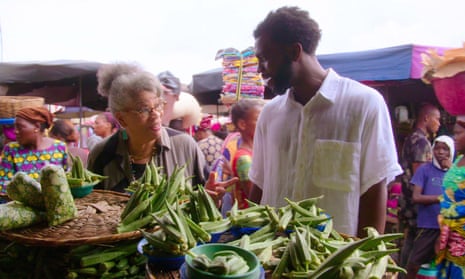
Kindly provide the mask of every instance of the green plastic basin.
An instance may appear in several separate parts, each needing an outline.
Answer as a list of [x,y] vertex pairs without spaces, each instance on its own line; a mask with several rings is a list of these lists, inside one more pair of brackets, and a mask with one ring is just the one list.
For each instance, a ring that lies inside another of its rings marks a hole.
[[198,255],[203,254],[210,258],[213,258],[213,256],[216,252],[226,250],[232,250],[239,254],[247,263],[249,267],[249,271],[243,274],[233,275],[220,275],[214,274],[200,270],[192,266],[192,258],[188,253],[185,258],[187,269],[187,275],[189,279],[256,279],[260,278],[260,264],[258,258],[251,252],[238,247],[220,243],[211,243],[197,246],[191,249],[191,252]]

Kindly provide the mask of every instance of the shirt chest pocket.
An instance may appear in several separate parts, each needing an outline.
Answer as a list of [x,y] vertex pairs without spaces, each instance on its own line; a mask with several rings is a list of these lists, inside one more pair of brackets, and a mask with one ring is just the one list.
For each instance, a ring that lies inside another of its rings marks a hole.
[[359,186],[360,172],[360,153],[361,145],[358,143],[347,142],[334,140],[316,140],[314,147],[314,155],[312,173],[313,184],[318,187],[347,192],[353,191]]

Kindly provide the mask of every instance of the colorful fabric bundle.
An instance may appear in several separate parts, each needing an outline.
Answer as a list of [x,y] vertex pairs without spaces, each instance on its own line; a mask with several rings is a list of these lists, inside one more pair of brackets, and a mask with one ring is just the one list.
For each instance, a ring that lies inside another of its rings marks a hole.
[[215,60],[222,58],[223,72],[223,84],[221,98],[222,104],[232,104],[236,102],[241,98],[264,98],[264,86],[262,78],[258,71],[258,60],[252,47],[250,47],[241,52],[233,48],[230,48],[219,50],[216,55]]

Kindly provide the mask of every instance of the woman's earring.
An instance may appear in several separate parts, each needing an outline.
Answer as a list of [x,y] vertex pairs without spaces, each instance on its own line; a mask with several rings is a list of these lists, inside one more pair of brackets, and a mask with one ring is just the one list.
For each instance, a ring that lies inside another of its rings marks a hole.
[[39,132],[39,129],[35,128],[37,129],[34,129],[35,134],[36,133]]

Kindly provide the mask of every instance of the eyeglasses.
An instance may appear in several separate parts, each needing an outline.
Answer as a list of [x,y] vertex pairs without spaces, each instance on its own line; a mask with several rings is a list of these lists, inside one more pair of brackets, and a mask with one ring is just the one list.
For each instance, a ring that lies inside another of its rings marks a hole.
[[154,106],[150,108],[148,107],[143,107],[139,109],[133,110],[128,110],[134,112],[140,114],[138,115],[144,118],[147,118],[151,113],[156,112],[160,113],[163,112],[166,102],[165,101],[157,103],[155,106]]

